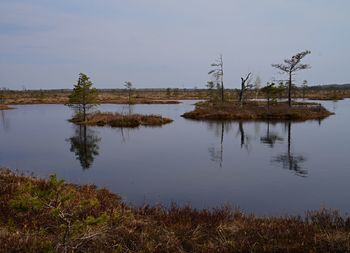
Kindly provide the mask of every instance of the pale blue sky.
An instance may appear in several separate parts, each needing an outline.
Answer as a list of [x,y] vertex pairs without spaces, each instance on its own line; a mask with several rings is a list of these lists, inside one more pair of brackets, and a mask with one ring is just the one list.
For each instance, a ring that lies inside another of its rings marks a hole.
[[204,87],[209,77],[210,64],[222,53],[225,65],[225,81],[227,89],[239,87],[240,77],[250,72],[259,75],[264,82],[283,77],[271,67],[271,63],[278,63],[297,52],[307,49],[313,51],[304,61],[312,65],[312,69],[298,73],[296,82],[307,79],[310,84],[343,83],[350,83],[350,42],[350,21],[348,17],[350,9],[350,1],[346,0],[202,0],[30,0],[0,0],[0,86],[14,89],[29,88],[71,88],[80,72],[88,73],[97,88],[121,88],[124,81],[131,80],[137,88],[154,87]]

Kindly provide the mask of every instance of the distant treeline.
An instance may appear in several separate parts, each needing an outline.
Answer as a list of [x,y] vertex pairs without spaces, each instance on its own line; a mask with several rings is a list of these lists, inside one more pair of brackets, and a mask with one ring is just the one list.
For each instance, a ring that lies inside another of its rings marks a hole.
[[350,89],[350,84],[327,84],[325,85],[317,85],[309,87],[310,89],[321,90],[335,90],[333,89],[339,90],[343,90]]

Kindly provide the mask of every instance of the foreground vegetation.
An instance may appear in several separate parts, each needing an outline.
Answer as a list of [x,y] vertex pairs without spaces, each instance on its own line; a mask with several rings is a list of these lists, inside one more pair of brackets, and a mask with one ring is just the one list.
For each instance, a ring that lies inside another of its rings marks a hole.
[[243,107],[236,103],[219,103],[205,102],[203,103],[198,103],[194,111],[188,112],[182,115],[183,117],[191,119],[202,120],[290,120],[301,121],[315,119],[322,119],[332,114],[319,104],[305,103],[294,103],[292,107],[289,107],[288,104],[283,102],[277,103],[267,106],[265,102],[247,102]]
[[48,181],[40,179],[16,174],[3,168],[0,172],[0,239],[2,252],[350,252],[350,220],[339,215],[337,211],[323,210],[316,212],[308,212],[304,218],[298,217],[257,217],[253,215],[246,215],[235,209],[228,207],[212,210],[196,210],[189,207],[176,207],[164,208],[157,206],[130,207],[123,203],[120,197],[105,189],[99,189],[90,185],[79,186],[65,183],[52,175]]
[[141,125],[146,126],[159,126],[170,123],[174,120],[169,118],[163,117],[159,115],[153,115],[131,114],[127,114],[104,112],[96,112],[94,113],[87,114],[85,120],[81,115],[77,115],[70,120],[72,122],[78,124],[96,126],[105,126],[107,125],[113,127],[137,127]]

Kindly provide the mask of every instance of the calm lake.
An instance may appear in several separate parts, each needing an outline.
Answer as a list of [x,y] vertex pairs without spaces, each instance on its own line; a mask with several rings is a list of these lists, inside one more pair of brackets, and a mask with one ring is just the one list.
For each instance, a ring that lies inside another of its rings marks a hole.
[[119,129],[91,127],[77,127],[67,121],[72,113],[71,109],[61,105],[17,105],[15,110],[0,111],[0,166],[32,172],[36,175],[46,177],[53,172],[72,183],[92,183],[102,187],[106,187],[122,196],[125,202],[137,205],[145,203],[169,205],[172,201],[181,205],[188,204],[197,208],[213,208],[228,204],[240,207],[244,211],[262,215],[283,214],[304,214],[304,211],[317,209],[324,207],[339,209],[344,213],[350,212],[350,99],[338,102],[326,101],[320,103],[337,114],[322,121],[310,121],[302,123],[244,122],[198,122],[181,118],[180,114],[193,109],[193,101],[186,101],[177,105],[136,105],[131,108],[124,105],[100,105],[99,111],[118,111],[148,114],[159,114],[173,118],[175,122],[158,128],[142,127],[135,129]]

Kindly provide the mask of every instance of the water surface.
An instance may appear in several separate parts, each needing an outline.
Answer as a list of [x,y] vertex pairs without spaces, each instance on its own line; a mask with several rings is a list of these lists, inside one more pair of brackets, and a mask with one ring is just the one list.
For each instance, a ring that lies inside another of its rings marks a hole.
[[193,100],[176,105],[137,105],[130,108],[124,105],[102,105],[98,108],[102,111],[116,111],[159,114],[173,118],[174,123],[156,128],[142,127],[135,129],[119,129],[91,127],[78,127],[66,121],[72,114],[70,109],[62,105],[26,105],[16,106],[16,110],[0,111],[0,165],[16,169],[29,171],[41,176],[47,176],[53,172],[73,183],[92,183],[102,187],[106,187],[121,195],[125,201],[137,205],[145,203],[169,205],[172,201],[181,204],[189,204],[197,208],[211,208],[229,204],[238,206],[245,211],[264,215],[279,214],[304,214],[304,210],[317,209],[323,207],[336,208],[345,213],[350,211],[349,193],[350,189],[350,155],[349,151],[350,137],[350,100],[336,102],[329,101],[321,103],[337,114],[322,121],[310,121],[302,123],[244,122],[200,122],[180,118],[181,114],[192,109]]

